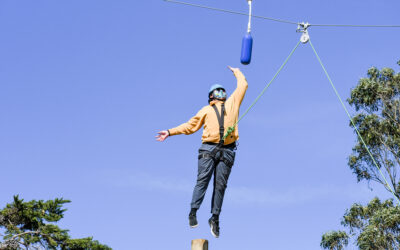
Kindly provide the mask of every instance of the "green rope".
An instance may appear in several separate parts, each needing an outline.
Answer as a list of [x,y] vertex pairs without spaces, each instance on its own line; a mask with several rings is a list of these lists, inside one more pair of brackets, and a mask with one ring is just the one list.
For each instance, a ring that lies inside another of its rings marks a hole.
[[348,116],[362,143],[372,159],[375,166],[376,166],[380,173],[386,183],[386,185],[395,197],[399,203],[400,203],[399,199],[394,192],[392,188],[389,184],[386,178],[382,172],[375,159],[370,151],[367,146],[364,140],[356,126],[353,119],[341,98],[338,92],[322,62],[311,41],[310,39],[310,44],[315,54],[325,73],[331,85],[343,107]]
[[236,126],[240,121],[250,110],[258,101],[271,84],[276,78],[280,72],[284,67],[287,63],[298,47],[300,43],[300,40],[295,47],[291,52],[282,65],[276,73],[272,79],[262,91],[251,105],[238,120],[233,126],[229,127],[228,128],[226,133],[222,140],[224,140],[234,131]]

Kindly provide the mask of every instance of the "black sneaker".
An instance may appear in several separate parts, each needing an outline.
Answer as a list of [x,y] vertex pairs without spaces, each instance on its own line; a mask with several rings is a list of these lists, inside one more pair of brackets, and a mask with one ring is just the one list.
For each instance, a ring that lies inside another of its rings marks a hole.
[[219,221],[212,218],[210,218],[208,222],[210,226],[211,230],[211,234],[216,238],[220,237],[219,236]]
[[196,214],[189,214],[189,224],[191,228],[194,228],[198,226],[198,223],[197,219]]

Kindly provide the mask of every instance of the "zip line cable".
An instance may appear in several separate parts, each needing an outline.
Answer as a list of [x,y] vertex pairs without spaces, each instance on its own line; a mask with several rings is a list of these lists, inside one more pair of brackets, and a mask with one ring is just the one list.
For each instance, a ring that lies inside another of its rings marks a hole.
[[400,28],[400,25],[354,25],[336,24],[312,24],[309,26],[322,27],[352,27],[369,28]]
[[345,105],[336,88],[321,60],[312,43],[310,39],[309,41],[311,46],[314,52],[330,83],[336,95],[341,103],[353,126],[363,145],[367,151],[377,169],[378,169],[381,175],[386,183],[386,185],[391,192],[395,197],[399,203],[400,205],[400,201],[399,199],[394,192],[392,188],[389,184],[386,178],[382,172],[380,167],[378,165],[374,157],[368,148],[364,140],[356,126],[354,121]]
[[[230,10],[217,8],[208,6],[195,4],[181,1],[171,0],[163,0],[166,2],[190,6],[200,8],[217,11],[233,14],[240,15],[249,16],[249,14]],[[354,25],[348,24],[350,25],[344,24],[311,24],[308,26],[325,27],[348,27],[369,28],[400,28],[400,25]],[[255,18],[267,20],[272,21],[289,24],[293,24],[297,25],[301,23],[299,22],[295,22],[287,20],[268,17],[256,15],[250,15]]]
[[294,53],[298,47],[300,43],[300,41],[299,41],[284,62],[271,80],[249,107],[233,126],[229,127],[223,139],[224,140],[234,131],[236,126],[240,121],[250,110],[258,101],[278,75],[282,70]]
[[[170,0],[165,0],[163,1],[173,3],[191,6],[201,8],[217,11],[223,12],[240,15],[249,16],[249,14],[247,13],[240,12],[229,10],[217,8],[201,5],[194,4],[180,1]],[[262,19],[278,22],[297,25],[298,23],[286,20],[281,19],[277,19],[268,17],[253,15],[251,15],[252,17]]]

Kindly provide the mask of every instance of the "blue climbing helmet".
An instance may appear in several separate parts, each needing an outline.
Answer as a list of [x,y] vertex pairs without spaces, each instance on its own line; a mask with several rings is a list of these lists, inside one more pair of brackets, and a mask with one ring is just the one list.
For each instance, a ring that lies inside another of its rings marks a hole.
[[[212,93],[215,99],[225,99],[226,97],[226,93],[225,88],[221,85],[219,84],[215,84],[211,86],[208,94],[208,98]],[[211,100],[210,98],[209,103]]]

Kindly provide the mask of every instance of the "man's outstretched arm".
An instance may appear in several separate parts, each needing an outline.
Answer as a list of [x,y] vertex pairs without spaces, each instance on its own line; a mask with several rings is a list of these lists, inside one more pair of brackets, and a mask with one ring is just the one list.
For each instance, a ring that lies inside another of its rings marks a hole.
[[206,113],[203,107],[194,117],[193,117],[187,122],[182,124],[177,127],[167,130],[160,131],[156,137],[158,142],[159,141],[163,141],[170,136],[182,134],[184,134],[188,135],[193,133],[197,131],[203,126],[206,114]]
[[230,98],[234,98],[234,103],[236,103],[239,107],[245,95],[246,91],[248,87],[248,84],[246,79],[242,72],[241,72],[239,68],[233,68],[229,66],[228,67],[233,73],[237,80],[237,87],[233,93],[232,94]]

